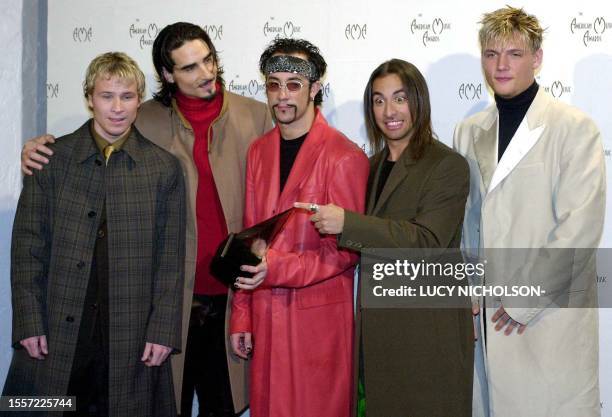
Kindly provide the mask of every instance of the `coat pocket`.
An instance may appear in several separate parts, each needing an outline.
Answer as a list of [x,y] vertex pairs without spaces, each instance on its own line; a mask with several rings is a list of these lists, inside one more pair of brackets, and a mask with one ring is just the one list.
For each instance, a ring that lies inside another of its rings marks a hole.
[[336,277],[308,287],[302,288],[298,291],[297,303],[299,309],[311,308],[348,301],[351,301],[352,293],[345,288],[344,281],[348,282],[349,280],[342,276]]

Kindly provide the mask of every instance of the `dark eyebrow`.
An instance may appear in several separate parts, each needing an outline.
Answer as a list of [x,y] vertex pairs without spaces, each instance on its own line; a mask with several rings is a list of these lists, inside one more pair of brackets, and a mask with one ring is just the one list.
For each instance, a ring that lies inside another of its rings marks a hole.
[[179,68],[179,70],[183,70],[195,67],[196,64],[195,63],[191,63]]
[[[195,67],[196,64],[195,63],[191,63],[179,68],[179,70],[184,70],[186,69]],[[212,52],[209,52],[203,59],[202,61],[205,61],[212,57]]]

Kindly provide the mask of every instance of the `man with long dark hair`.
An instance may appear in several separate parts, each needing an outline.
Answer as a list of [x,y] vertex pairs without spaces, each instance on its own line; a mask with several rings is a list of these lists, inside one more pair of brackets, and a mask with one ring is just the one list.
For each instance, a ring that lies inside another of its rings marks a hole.
[[[338,235],[338,246],[359,251],[366,248],[448,249],[459,247],[464,208],[469,186],[469,172],[466,160],[435,138],[431,125],[431,111],[426,81],[415,66],[403,60],[393,59],[382,64],[373,71],[364,92],[364,110],[368,135],[374,155],[371,159],[366,215],[334,204],[322,206],[310,218],[320,233]],[[366,415],[392,417],[471,416],[473,345],[470,309],[466,299],[466,308],[420,309],[369,309],[361,302],[358,308],[357,330],[359,336],[360,385],[364,389]],[[309,202],[295,204],[303,209],[311,206]]]
[[[209,264],[217,246],[229,232],[238,232],[242,225],[246,152],[251,141],[273,127],[265,104],[229,92],[225,88],[217,52],[210,38],[202,28],[193,24],[180,22],[166,26],[158,35],[153,44],[153,61],[160,87],[153,99],[142,104],[135,124],[143,134],[155,143],[175,155],[181,161],[187,188],[187,231],[183,323],[183,354],[173,356],[173,371],[176,392],[180,395],[182,387],[181,416],[190,416],[194,389],[197,393],[201,416],[227,417],[244,409],[247,404],[245,363],[226,351],[225,314],[229,290],[209,272]],[[41,169],[48,159],[37,151],[51,155],[50,150],[42,144],[52,139],[47,135],[28,142],[22,153],[22,169],[29,174],[29,168]]]

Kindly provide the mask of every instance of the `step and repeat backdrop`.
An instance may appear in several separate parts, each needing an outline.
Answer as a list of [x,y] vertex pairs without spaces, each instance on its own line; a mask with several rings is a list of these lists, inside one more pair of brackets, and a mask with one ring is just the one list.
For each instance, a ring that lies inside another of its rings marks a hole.
[[[265,101],[263,81],[258,71],[258,59],[265,46],[276,36],[308,39],[319,47],[328,63],[328,72],[323,81],[324,93],[323,113],[332,124],[368,151],[362,111],[362,93],[370,73],[382,61],[395,57],[410,61],[419,67],[427,79],[431,95],[434,127],[441,141],[451,145],[454,126],[460,120],[486,107],[493,100],[481,74],[477,32],[482,13],[502,7],[509,1],[474,0],[467,3],[450,0],[423,1],[363,0],[258,1],[240,0],[186,0],[169,2],[164,0],[108,0],[101,2],[70,0],[53,0],[48,7],[48,130],[57,136],[73,131],[89,116],[82,94],[82,83],[86,66],[99,53],[113,50],[126,52],[140,64],[147,77],[147,98],[156,87],[151,55],[153,40],[164,25],[178,21],[187,21],[204,26],[219,52],[228,91]],[[561,3],[551,0],[528,2],[511,5],[526,6],[527,11],[536,15],[546,29],[544,44],[544,63],[536,81],[552,96],[578,107],[592,116],[602,130],[607,163],[612,163],[612,120],[610,109],[612,87],[612,2],[588,0]],[[612,417],[612,313],[610,309],[601,309],[601,387],[603,416]],[[612,247],[612,204],[608,204],[607,224],[601,247]],[[599,285],[602,290],[612,285],[612,277],[601,276]],[[612,170],[608,166],[608,184]]]

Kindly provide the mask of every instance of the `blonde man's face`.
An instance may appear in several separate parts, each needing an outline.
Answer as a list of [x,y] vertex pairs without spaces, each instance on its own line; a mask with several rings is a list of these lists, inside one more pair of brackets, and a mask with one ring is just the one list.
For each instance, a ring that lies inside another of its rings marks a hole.
[[88,97],[88,103],[93,113],[95,131],[110,143],[114,142],[126,132],[135,121],[141,101],[138,94],[136,81],[127,81],[116,76],[98,76],[95,82],[93,91]]
[[482,67],[487,83],[498,96],[505,98],[511,98],[517,96],[528,88],[534,82],[536,71],[541,65],[543,53],[541,49],[533,52],[525,40],[516,33],[512,38],[506,41],[494,40],[489,42],[483,49],[481,59]]

